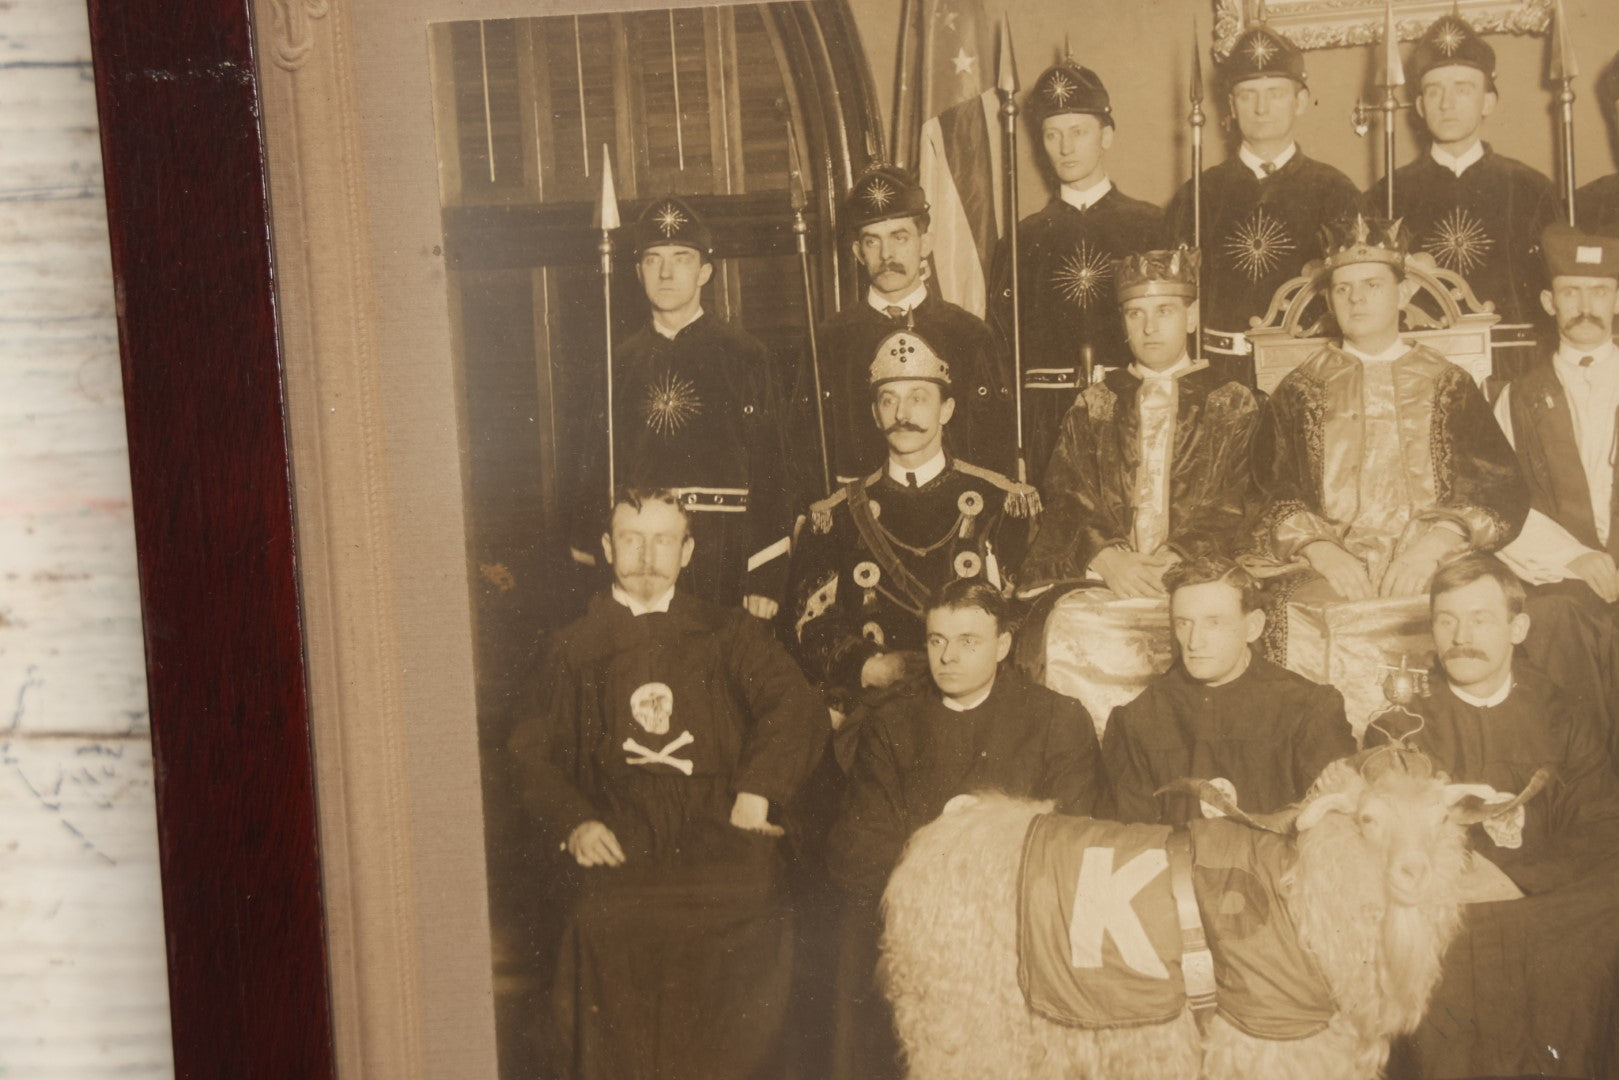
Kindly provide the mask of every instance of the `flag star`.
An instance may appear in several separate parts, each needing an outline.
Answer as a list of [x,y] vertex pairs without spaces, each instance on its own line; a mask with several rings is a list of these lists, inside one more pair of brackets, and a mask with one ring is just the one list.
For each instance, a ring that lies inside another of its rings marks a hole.
[[958,13],[954,11],[944,13],[943,20],[948,28],[952,30],[957,29],[957,21],[959,17]]
[[971,73],[976,62],[975,58],[967,54],[964,45],[952,59],[955,69],[955,74],[962,75]]

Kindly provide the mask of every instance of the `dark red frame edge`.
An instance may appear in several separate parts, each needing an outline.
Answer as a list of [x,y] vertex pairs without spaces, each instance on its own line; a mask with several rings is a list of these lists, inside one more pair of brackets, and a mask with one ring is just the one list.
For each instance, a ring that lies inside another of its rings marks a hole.
[[327,1080],[335,1074],[306,686],[259,100],[248,0],[89,0],[89,11],[122,359],[149,690],[176,1077]]

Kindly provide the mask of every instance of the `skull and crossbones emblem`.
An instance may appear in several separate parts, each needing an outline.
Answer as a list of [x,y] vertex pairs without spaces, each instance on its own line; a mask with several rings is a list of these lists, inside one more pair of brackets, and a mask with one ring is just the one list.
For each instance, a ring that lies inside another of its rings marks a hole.
[[[667,735],[671,725],[673,706],[673,691],[668,685],[660,682],[649,682],[638,687],[630,696],[631,715],[644,730],[653,735]],[[652,749],[631,738],[626,738],[621,747],[630,755],[625,762],[631,765],[667,765],[689,776],[693,774],[693,762],[689,759],[674,757],[675,752],[692,744],[696,739],[688,729],[668,742],[660,749]]]

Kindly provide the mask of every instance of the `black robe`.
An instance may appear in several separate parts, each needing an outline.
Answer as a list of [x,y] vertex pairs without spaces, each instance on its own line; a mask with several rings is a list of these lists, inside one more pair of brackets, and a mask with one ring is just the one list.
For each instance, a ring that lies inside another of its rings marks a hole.
[[[1479,825],[1471,830],[1472,847],[1500,866],[1528,894],[1524,899],[1469,906],[1462,931],[1445,954],[1444,974],[1419,1028],[1397,1052],[1391,1076],[1457,1077],[1542,1075],[1564,1077],[1611,1076],[1619,1057],[1619,793],[1595,719],[1587,712],[1570,706],[1554,684],[1532,668],[1518,664],[1509,697],[1497,707],[1476,707],[1456,697],[1437,668],[1430,679],[1430,695],[1412,705],[1424,723],[1409,739],[1457,782],[1484,782],[1505,793],[1518,793],[1541,765],[1552,765],[1555,779],[1526,806],[1521,849],[1499,848]],[[1376,727],[1367,729],[1368,746],[1384,740]]]
[[1578,189],[1576,193],[1576,219],[1579,227],[1585,231],[1609,235],[1619,235],[1619,173],[1611,173]]
[[1354,734],[1346,720],[1342,694],[1256,656],[1242,675],[1224,686],[1211,687],[1193,678],[1178,661],[1167,673],[1153,679],[1135,700],[1112,711],[1101,746],[1111,788],[1103,815],[1125,822],[1180,824],[1201,816],[1197,798],[1179,793],[1153,794],[1167,783],[1180,778],[1228,779],[1235,787],[1240,808],[1261,813],[1277,810],[1300,799],[1327,763],[1355,752]]
[[[1010,366],[987,324],[961,307],[938,298],[932,289],[910,314],[910,324],[948,364],[957,408],[945,434],[946,447],[953,454],[1008,474],[1015,472],[1015,438]],[[818,334],[824,412],[834,481],[864,476],[887,460],[887,448],[871,412],[870,369],[879,344],[888,334],[907,328],[907,317],[891,318],[873,309],[863,295],[821,325]],[[800,504],[828,493],[821,489],[812,374],[806,349],[794,394],[793,436],[788,441],[798,466]]]
[[[1497,154],[1485,144],[1484,156],[1457,176],[1427,153],[1395,171],[1395,216],[1402,219],[1412,238],[1412,251],[1432,254],[1440,266],[1464,276],[1479,300],[1492,302],[1504,325],[1527,324],[1534,334],[1507,345],[1508,338],[1498,331],[1494,373],[1510,379],[1532,360],[1534,337],[1555,339],[1555,328],[1542,309],[1538,295],[1548,286],[1538,240],[1543,227],[1559,219],[1559,206],[1553,186],[1545,176],[1519,161]],[[1367,211],[1382,216],[1386,198],[1384,182],[1380,180],[1366,194]]]
[[[1360,192],[1340,170],[1309,158],[1296,149],[1292,159],[1271,175],[1260,180],[1236,154],[1202,173],[1203,298],[1199,308],[1205,329],[1225,334],[1247,333],[1252,320],[1264,317],[1278,288],[1300,274],[1305,264],[1322,256],[1320,233],[1322,226],[1357,212]],[[1193,189],[1190,180],[1181,187],[1168,207],[1167,222],[1176,241],[1194,245]],[[1251,360],[1225,365],[1251,386],[1253,382]]]
[[[1168,246],[1169,240],[1159,207],[1125,196],[1115,185],[1093,205],[1081,211],[1058,196],[1019,224],[1019,286],[1021,305],[1024,435],[1030,482],[1045,490],[1041,479],[1058,437],[1058,430],[1083,381],[1082,355],[1088,347],[1095,367],[1128,365],[1131,361],[1113,274],[1113,262],[1126,255]],[[1000,244],[991,277],[989,321],[1010,357],[1012,334],[1011,262],[1008,243]]]
[[[1112,371],[1080,395],[1064,420],[1060,440],[1050,462],[1040,528],[1023,565],[1023,584],[1046,579],[1084,578],[1092,558],[1106,546],[1132,547],[1136,475],[1140,462],[1140,416],[1138,400],[1142,379],[1123,369]],[[1175,429],[1170,454],[1168,547],[1186,559],[1214,553],[1232,555],[1241,542],[1250,485],[1249,447],[1259,408],[1253,392],[1206,367],[1179,377]]]
[[618,483],[686,489],[695,549],[683,581],[696,595],[728,606],[747,593],[780,599],[786,579],[792,508],[786,487],[787,467],[782,435],[783,411],[774,366],[763,343],[707,313],[668,339],[647,324],[614,349],[615,466]]
[[[571,893],[553,983],[552,1017],[559,1067],[582,1080],[618,1080],[623,1077],[752,1078],[777,1046],[791,977],[791,920],[784,894],[779,840],[731,827],[729,812],[736,792],[753,792],[782,807],[814,768],[825,746],[826,713],[796,666],[762,623],[737,608],[720,608],[678,591],[667,612],[637,616],[605,595],[594,597],[585,616],[558,633],[547,657],[540,710],[515,729],[509,747],[524,800],[546,844],[560,846],[578,823],[598,819],[611,828],[627,856],[624,866],[584,869],[562,854],[553,872],[568,881]],[[635,718],[635,705],[660,683],[670,703],[663,732]],[[647,755],[629,743],[690,765],[635,761]]]

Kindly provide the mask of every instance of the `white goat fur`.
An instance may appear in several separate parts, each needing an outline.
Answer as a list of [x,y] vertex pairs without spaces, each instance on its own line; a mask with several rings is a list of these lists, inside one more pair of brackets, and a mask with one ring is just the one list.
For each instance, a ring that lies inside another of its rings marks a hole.
[[[1280,882],[1285,902],[1329,986],[1337,1011],[1325,1031],[1301,1040],[1273,1041],[1251,1037],[1215,1015],[1201,1034],[1188,1010],[1167,1024],[1098,1030],[1061,1026],[1030,1012],[1017,982],[1018,865],[1028,822],[1052,805],[986,794],[976,804],[949,812],[914,835],[885,893],[882,975],[912,1080],[1121,1077],[1198,1080],[1371,1080],[1382,1075],[1391,1036],[1414,1029],[1440,974],[1440,960],[1460,922],[1457,882],[1465,857],[1465,827],[1446,816],[1443,777],[1382,776],[1371,786],[1353,769],[1337,763],[1322,774],[1303,805],[1327,796],[1335,807],[1295,834],[1298,858]],[[1394,856],[1417,849],[1426,872],[1420,894],[1411,906],[1390,902],[1384,882]]]

